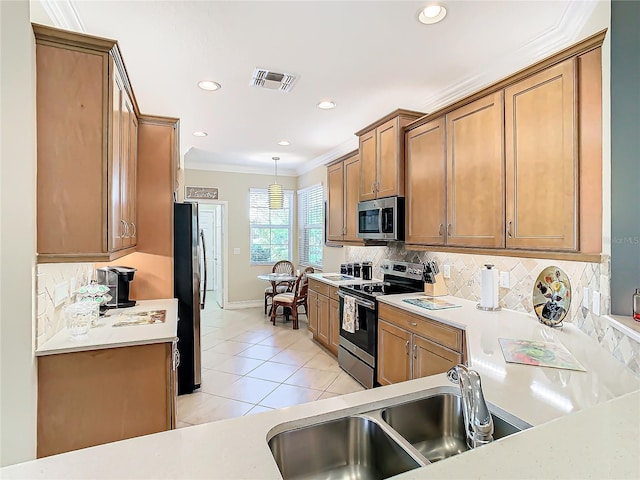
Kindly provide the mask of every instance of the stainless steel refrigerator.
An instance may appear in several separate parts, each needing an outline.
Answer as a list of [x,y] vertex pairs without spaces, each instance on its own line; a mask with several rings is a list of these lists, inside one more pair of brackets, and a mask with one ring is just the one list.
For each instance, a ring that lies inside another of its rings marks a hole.
[[200,248],[199,244],[198,207],[197,203],[174,203],[174,293],[178,301],[178,342],[177,346],[180,362],[178,368],[178,395],[187,394],[199,388],[201,381],[201,338],[200,321],[201,295]]

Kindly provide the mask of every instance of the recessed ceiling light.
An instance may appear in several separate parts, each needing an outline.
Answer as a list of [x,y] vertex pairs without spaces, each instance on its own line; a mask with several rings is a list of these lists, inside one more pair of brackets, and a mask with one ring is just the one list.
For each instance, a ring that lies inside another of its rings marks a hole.
[[285,146],[289,146],[290,144],[290,142],[285,140],[282,140],[278,142],[278,145]]
[[318,108],[323,109],[332,109],[336,107],[336,103],[332,101],[321,101],[321,102],[317,104]]
[[447,12],[446,8],[442,6],[437,4],[433,4],[428,6],[421,10],[418,16],[419,21],[424,24],[433,24],[441,21],[446,16]]
[[207,132],[201,131],[195,131],[194,133],[193,131],[193,136],[200,137],[205,137],[209,134]]
[[200,88],[207,91],[215,91],[220,89],[221,85],[218,83],[213,81],[205,80],[198,82],[199,89]]

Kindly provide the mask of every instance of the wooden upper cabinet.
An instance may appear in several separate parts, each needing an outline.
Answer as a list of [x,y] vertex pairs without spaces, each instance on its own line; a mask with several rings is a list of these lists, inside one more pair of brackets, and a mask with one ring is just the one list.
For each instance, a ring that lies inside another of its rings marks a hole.
[[571,58],[511,86],[505,89],[506,177],[507,208],[506,217],[507,248],[571,250],[577,249],[577,198],[578,164],[576,152],[576,96],[575,59]]
[[404,161],[400,158],[401,142],[398,118],[390,120],[376,129],[376,137],[378,148],[378,162],[377,175],[376,194],[377,198],[395,195],[404,195]]
[[348,243],[363,242],[357,236],[357,204],[359,200],[360,174],[358,151],[355,151],[342,157],[327,167],[327,197],[328,203],[327,240],[331,242]]
[[360,168],[360,191],[359,200],[364,201],[397,195],[404,196],[404,126],[422,116],[423,113],[399,109],[384,117],[373,124],[355,134],[359,136]]
[[345,208],[345,215],[344,213],[345,225],[344,240],[351,242],[363,242],[357,235],[357,224],[358,220],[357,211],[357,205],[359,201],[360,169],[360,159],[356,152],[353,156],[344,160],[344,174],[345,198],[344,202]]
[[455,246],[504,247],[504,172],[503,127],[503,103],[502,92],[496,92],[455,110],[446,115],[447,131],[447,244]]
[[360,168],[360,190],[359,201],[372,200],[376,198],[376,194],[375,190],[377,177],[377,160],[376,133],[375,130],[362,135],[359,140]]
[[443,245],[445,241],[445,229],[446,217],[445,204],[446,200],[445,191],[446,180],[445,131],[445,118],[441,117],[406,133],[406,244],[422,244]]
[[327,236],[327,241],[342,241],[344,234],[344,218],[345,214],[344,203],[344,165],[342,161],[336,164],[327,167],[327,199],[328,203]]
[[[602,71],[601,45],[606,32],[602,31],[548,58],[409,125],[405,134],[407,179],[406,242],[415,246],[438,245],[461,251],[457,247],[471,247],[469,253],[491,253],[500,247],[505,255],[591,261],[599,261],[602,248]],[[442,134],[446,140],[446,167],[443,171],[437,160],[442,153],[438,145]],[[446,215],[444,242],[436,232],[443,209]],[[445,206],[440,202],[443,190],[435,181],[446,183]],[[443,128],[439,128],[439,122],[444,115],[447,119]]]
[[130,224],[135,211],[135,168],[136,117],[135,102],[118,47],[115,41],[33,24],[36,43],[37,90],[36,95],[38,151],[37,158],[37,249],[39,262],[109,261],[134,251],[133,229]]

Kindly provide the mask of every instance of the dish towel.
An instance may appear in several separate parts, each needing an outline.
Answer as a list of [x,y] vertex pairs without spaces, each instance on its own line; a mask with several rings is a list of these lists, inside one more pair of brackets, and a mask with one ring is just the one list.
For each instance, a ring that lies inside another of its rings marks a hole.
[[358,310],[355,298],[345,294],[344,299],[343,316],[342,327],[346,332],[353,333],[359,329],[358,314]]

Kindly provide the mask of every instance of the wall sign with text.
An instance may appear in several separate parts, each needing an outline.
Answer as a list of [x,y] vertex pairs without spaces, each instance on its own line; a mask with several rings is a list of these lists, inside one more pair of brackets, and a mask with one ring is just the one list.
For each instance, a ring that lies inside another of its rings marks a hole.
[[218,188],[208,187],[185,186],[185,199],[201,199],[218,200]]

